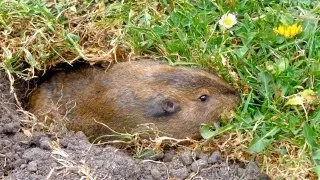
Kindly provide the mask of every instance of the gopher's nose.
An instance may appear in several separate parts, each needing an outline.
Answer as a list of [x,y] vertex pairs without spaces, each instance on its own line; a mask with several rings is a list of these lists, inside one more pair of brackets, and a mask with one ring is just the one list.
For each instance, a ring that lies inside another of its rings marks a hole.
[[233,95],[234,95],[238,98],[240,98],[240,94],[236,89],[233,93]]
[[223,94],[229,98],[231,98],[234,102],[239,103],[240,103],[240,94],[237,90],[233,89],[225,89],[223,92]]
[[237,91],[236,90],[234,94],[237,98],[237,103],[239,104],[241,100],[241,97],[239,92]]
[[234,95],[240,98],[240,93],[236,90],[232,90],[228,93]]
[[233,95],[237,97],[238,98],[240,98],[240,94],[237,90],[231,89],[225,89],[224,91],[223,89],[223,94],[228,95]]

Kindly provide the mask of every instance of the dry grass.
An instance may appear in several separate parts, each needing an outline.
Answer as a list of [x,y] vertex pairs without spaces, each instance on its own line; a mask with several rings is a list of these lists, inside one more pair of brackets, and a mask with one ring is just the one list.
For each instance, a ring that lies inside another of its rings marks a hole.
[[52,174],[55,170],[59,170],[62,175],[67,174],[70,172],[77,172],[81,178],[82,179],[91,180],[95,180],[96,178],[94,175],[93,171],[92,173],[87,163],[83,161],[77,162],[72,160],[69,154],[68,154],[64,151],[63,151],[59,145],[59,142],[53,141],[52,143],[51,141],[52,156],[56,161],[56,162],[60,164],[60,166],[58,166],[52,169],[46,178],[46,179],[50,179],[50,178]]
[[[1,10],[7,13],[6,19],[2,19],[4,26],[0,26],[1,33],[0,40],[0,61],[2,61],[0,67],[4,68],[17,75],[29,79],[35,77],[35,70],[45,70],[59,63],[64,62],[72,63],[74,60],[83,59],[92,63],[100,61],[105,61],[122,60],[127,58],[131,51],[122,38],[124,32],[121,22],[114,19],[103,18],[109,16],[104,13],[104,3],[96,4],[74,1],[69,1],[64,4],[59,4],[65,6],[60,13],[53,1],[46,2],[42,8],[35,1],[34,6],[30,5],[31,1],[18,2],[14,1],[1,2],[2,9]],[[103,22],[99,21],[99,19],[103,19]],[[32,12],[31,6],[35,12]]]

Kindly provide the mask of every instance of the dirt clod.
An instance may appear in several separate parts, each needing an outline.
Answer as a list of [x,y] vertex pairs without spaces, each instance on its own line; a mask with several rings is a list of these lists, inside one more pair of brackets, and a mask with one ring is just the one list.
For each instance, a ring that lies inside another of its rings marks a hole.
[[180,179],[184,179],[188,177],[188,171],[186,167],[184,167],[174,170],[172,170],[172,173],[171,173],[173,177]]
[[172,160],[176,153],[174,150],[169,150],[171,151],[167,151],[164,155],[163,162],[168,162],[172,161]]
[[215,163],[216,163],[221,160],[221,153],[219,151],[215,151],[215,153],[214,151],[208,159],[208,163],[214,164]]
[[33,172],[37,171],[37,162],[36,161],[32,161],[28,163],[27,170],[31,172]]
[[191,170],[196,173],[197,172],[207,166],[208,162],[206,160],[200,159],[196,161],[194,161],[191,165]]
[[5,124],[3,127],[3,133],[9,134],[18,132],[20,128],[20,123],[16,122],[12,122],[12,123]]
[[151,169],[150,172],[153,178],[154,177],[156,179],[160,179],[162,175],[161,174],[158,169]]
[[187,150],[183,152],[180,156],[180,158],[184,165],[188,165],[192,164],[193,160],[192,159],[192,155],[191,151]]

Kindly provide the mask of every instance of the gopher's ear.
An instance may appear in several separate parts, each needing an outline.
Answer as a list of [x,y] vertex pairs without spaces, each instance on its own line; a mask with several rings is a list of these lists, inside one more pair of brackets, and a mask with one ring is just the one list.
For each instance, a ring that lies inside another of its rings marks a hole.
[[148,114],[154,117],[158,117],[167,116],[175,113],[181,110],[179,103],[175,102],[173,99],[167,98],[160,94],[156,95],[156,96],[149,99],[148,112]]

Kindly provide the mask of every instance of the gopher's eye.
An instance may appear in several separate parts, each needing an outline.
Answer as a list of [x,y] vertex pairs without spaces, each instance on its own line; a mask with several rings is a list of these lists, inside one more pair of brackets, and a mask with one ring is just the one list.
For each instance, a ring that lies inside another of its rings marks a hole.
[[198,98],[203,102],[205,102],[208,98],[208,96],[206,95],[202,95]]

